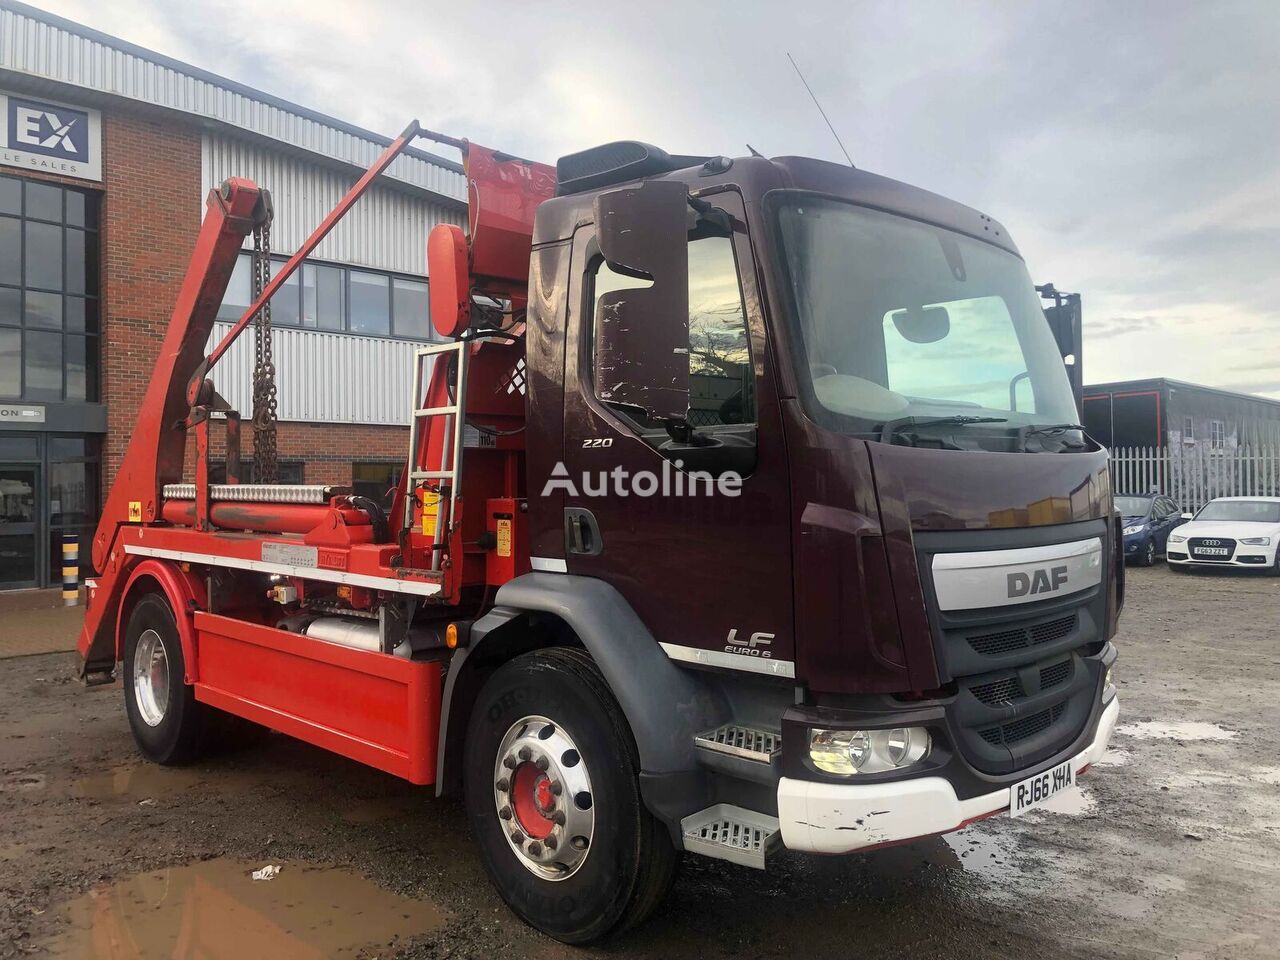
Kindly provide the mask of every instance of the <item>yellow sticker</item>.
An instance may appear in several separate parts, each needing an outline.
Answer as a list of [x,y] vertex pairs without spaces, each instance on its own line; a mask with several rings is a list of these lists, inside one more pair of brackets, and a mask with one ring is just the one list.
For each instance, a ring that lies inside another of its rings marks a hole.
[[511,550],[512,522],[510,519],[498,519],[496,531],[496,552],[499,557],[511,557]]
[[422,521],[422,533],[426,536],[434,536],[441,497],[440,493],[429,490],[422,490],[422,496],[423,500],[421,517]]
[[128,522],[142,522],[142,506],[141,501],[129,501],[128,506]]

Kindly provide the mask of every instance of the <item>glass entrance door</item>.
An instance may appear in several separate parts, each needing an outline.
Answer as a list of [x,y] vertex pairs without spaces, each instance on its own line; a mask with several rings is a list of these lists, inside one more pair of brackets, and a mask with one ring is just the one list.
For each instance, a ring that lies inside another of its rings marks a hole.
[[7,589],[38,586],[39,581],[37,525],[39,517],[38,511],[39,467],[35,465],[0,463],[0,589]]

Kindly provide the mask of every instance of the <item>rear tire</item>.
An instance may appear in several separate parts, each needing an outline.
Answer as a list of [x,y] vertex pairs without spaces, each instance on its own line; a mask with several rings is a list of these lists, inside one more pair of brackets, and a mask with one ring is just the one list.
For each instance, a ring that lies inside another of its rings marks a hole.
[[193,688],[185,682],[185,660],[174,614],[162,594],[150,593],[139,599],[130,616],[125,633],[123,684],[127,715],[132,733],[139,750],[149,759],[163,765],[176,765],[192,761],[199,755],[208,719],[209,709],[195,700]]
[[468,814],[486,870],[502,898],[528,924],[565,943],[584,944],[643,921],[664,898],[673,881],[678,857],[666,830],[643,805],[638,784],[639,755],[624,716],[593,661],[581,650],[556,648],[525,654],[499,668],[482,688],[468,724],[464,774]]

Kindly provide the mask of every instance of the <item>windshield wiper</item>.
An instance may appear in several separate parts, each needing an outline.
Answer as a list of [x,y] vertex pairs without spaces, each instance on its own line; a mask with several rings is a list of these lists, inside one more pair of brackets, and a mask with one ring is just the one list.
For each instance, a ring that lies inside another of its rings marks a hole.
[[1069,442],[1060,435],[1071,432],[1078,431],[1084,434],[1086,429],[1083,425],[1077,424],[1063,423],[1065,424],[1051,424],[1024,428],[1021,432],[1021,445],[1025,448],[1026,439],[1033,436],[1046,436],[1057,440],[1065,447],[1073,449],[1082,449],[1087,445],[1084,441],[1078,442]]
[[887,421],[880,428],[880,442],[893,443],[894,436],[907,428],[940,425],[966,425],[980,423],[1006,423],[1008,418],[968,415],[955,415],[938,417],[919,417],[911,416]]
[[1025,435],[1028,436],[1040,434],[1055,434],[1070,431],[1085,431],[1087,428],[1079,424],[1052,424],[1025,428]]

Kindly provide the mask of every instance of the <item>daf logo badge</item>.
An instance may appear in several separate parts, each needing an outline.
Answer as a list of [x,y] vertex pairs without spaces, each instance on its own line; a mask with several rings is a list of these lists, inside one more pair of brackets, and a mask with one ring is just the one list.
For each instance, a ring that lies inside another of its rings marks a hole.
[[1031,595],[1049,593],[1057,591],[1068,582],[1068,566],[1063,565],[1050,568],[1037,569],[1029,573],[1020,572],[1007,574],[1008,597],[1013,598]]

